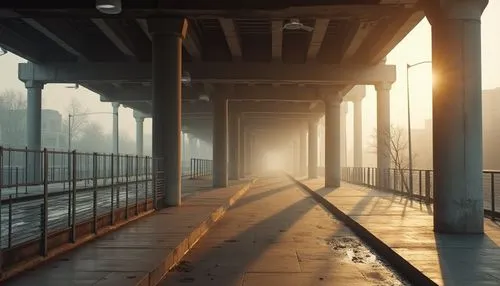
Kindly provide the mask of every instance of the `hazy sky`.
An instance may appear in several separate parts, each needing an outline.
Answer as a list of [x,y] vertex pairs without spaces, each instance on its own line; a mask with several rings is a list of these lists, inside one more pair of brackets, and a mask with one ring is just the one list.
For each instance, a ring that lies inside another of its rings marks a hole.
[[[397,66],[397,80],[392,89],[391,96],[391,121],[395,124],[406,126],[406,64],[427,60],[431,60],[431,32],[429,23],[425,19],[387,56],[387,64],[393,64]],[[500,76],[498,76],[500,68],[500,40],[497,29],[500,25],[500,1],[491,1],[482,18],[482,53],[483,89],[492,89],[500,86]],[[66,87],[71,85],[48,84],[43,91],[43,108],[56,109],[67,117],[67,107],[73,97],[77,97],[83,104],[93,111],[104,112],[112,112],[111,103],[100,103],[99,96],[83,88],[77,90]],[[411,98],[413,127],[423,127],[424,120],[431,117],[431,64],[424,64],[411,70]],[[9,89],[15,89],[25,92],[24,86],[17,78],[17,64],[25,61],[10,53],[0,58],[0,90]],[[372,86],[367,86],[367,96],[363,102],[363,124],[364,144],[366,145],[376,123],[376,92]],[[120,108],[120,133],[135,138],[135,121],[132,115],[132,110]],[[111,132],[112,115],[95,115],[88,118],[103,125],[105,131]],[[348,129],[348,145],[352,145],[352,106],[349,106],[349,113],[347,119]],[[151,120],[147,119],[144,127],[145,133],[151,133]]]

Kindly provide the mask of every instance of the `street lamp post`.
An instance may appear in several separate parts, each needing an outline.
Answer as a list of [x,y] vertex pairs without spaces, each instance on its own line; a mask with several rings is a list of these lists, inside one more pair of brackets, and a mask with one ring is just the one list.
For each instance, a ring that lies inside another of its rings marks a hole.
[[[111,114],[117,117],[117,121],[118,119],[118,112],[91,112],[89,113],[69,114],[68,115],[68,151],[71,152],[72,135],[71,128],[71,122],[72,118],[80,116],[96,115],[101,114]],[[117,133],[115,134],[117,142],[118,142],[119,136],[118,137],[119,132],[115,132]]]
[[407,114],[408,118],[407,119],[408,137],[408,141],[409,163],[409,189],[411,193],[412,195],[413,193],[413,178],[412,174],[413,168],[412,155],[412,151],[411,128],[411,123],[410,100],[410,89],[409,70],[414,67],[418,66],[422,64],[433,63],[430,61],[423,61],[413,64],[407,64],[406,69],[407,91]]

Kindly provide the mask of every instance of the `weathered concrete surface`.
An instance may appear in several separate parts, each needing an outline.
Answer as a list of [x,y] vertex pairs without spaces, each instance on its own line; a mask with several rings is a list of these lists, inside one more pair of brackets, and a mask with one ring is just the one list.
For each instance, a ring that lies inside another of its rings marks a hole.
[[324,196],[330,202],[365,228],[407,261],[417,268],[439,285],[500,285],[500,224],[484,219],[485,235],[447,235],[434,233],[433,226],[432,207],[397,196],[390,193],[382,192],[354,185],[344,184],[338,189],[325,189],[322,179],[301,181],[306,185]]
[[[64,285],[156,285],[166,271],[176,263],[221,216],[229,206],[245,192],[249,185],[249,181],[231,181],[231,187],[220,189],[212,189],[199,192],[186,198],[182,207],[166,208],[148,217],[130,224],[116,231],[106,235],[71,252],[55,258],[46,264],[31,271],[25,272],[3,284],[20,286],[29,285],[51,286]],[[211,185],[211,180],[205,180],[205,185],[201,184],[199,179],[196,184],[201,189]],[[195,186],[188,184],[192,193]]]
[[235,285],[241,286],[284,285],[397,285],[404,284],[372,254],[347,227],[334,218],[288,179],[275,179],[265,184],[257,184],[251,187],[247,194],[232,207],[223,218],[183,259],[178,266],[172,269],[160,285],[222,285],[226,286]]

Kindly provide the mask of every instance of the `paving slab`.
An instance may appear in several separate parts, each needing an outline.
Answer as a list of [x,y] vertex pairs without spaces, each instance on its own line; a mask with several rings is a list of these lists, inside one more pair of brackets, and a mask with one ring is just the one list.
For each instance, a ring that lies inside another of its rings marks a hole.
[[231,207],[225,215],[181,261],[178,265],[170,271],[159,285],[184,285],[197,286],[215,285],[219,286],[305,285],[406,285],[406,282],[401,279],[368,249],[361,242],[346,226],[326,211],[290,180],[283,177],[257,181],[240,200]]
[[301,181],[304,185],[320,194],[338,209],[356,222],[412,265],[438,285],[500,285],[500,224],[485,218],[484,222],[485,230],[485,235],[460,235],[438,234],[433,232],[433,213],[432,206],[389,193],[346,183],[335,189],[324,188],[324,178]]
[[55,257],[39,267],[25,272],[7,281],[3,285],[29,286],[36,285],[117,285],[123,286],[132,285],[156,285],[167,271],[177,263],[189,248],[193,247],[197,242],[215,223],[226,211],[232,203],[241,197],[251,184],[251,180],[241,181],[231,181],[228,188],[211,189],[211,180],[195,180],[190,183],[186,183],[183,190],[191,194],[183,198],[183,205],[179,207],[165,208],[149,216],[128,224],[113,232],[109,233],[70,252]]

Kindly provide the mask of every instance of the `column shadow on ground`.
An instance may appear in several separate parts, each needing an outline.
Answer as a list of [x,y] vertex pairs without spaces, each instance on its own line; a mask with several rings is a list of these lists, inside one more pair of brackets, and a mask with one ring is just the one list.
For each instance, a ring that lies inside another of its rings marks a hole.
[[[280,237],[317,204],[310,196],[304,196],[303,198],[287,207],[281,211],[250,226],[232,238],[212,247],[201,254],[196,254],[196,262],[186,270],[184,266],[191,263],[189,260],[189,255],[180,263],[176,273],[169,273],[171,279],[176,279],[177,283],[183,285],[184,282],[190,282],[190,285],[208,285],[206,281],[194,281],[201,270],[205,277],[209,276],[211,285],[234,285],[251,264],[257,260],[275,243],[280,239]],[[261,194],[255,195],[246,200],[244,198],[237,202],[232,208],[237,208],[249,203],[266,198],[268,199],[289,188],[298,188],[294,191],[301,191],[299,186],[292,184],[287,185],[272,189]],[[193,252],[200,251],[203,244],[208,242],[204,241],[205,237],[199,242],[202,246],[195,246]],[[328,263],[320,273],[327,274],[331,265]],[[327,194],[334,190],[330,189],[326,189],[321,192]],[[262,234],[263,231],[267,231],[276,229],[276,232]],[[223,218],[217,225],[223,225],[227,218]],[[177,284],[171,280],[167,280],[166,285]],[[335,232],[330,235],[335,237]],[[239,257],[236,259],[230,259],[233,257]]]

